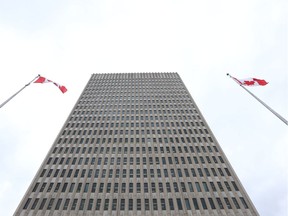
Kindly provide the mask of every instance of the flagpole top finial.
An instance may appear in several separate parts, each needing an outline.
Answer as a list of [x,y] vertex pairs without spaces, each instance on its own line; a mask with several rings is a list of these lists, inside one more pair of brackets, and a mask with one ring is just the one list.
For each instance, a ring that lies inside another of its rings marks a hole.
[[229,76],[231,74],[227,73],[226,75]]

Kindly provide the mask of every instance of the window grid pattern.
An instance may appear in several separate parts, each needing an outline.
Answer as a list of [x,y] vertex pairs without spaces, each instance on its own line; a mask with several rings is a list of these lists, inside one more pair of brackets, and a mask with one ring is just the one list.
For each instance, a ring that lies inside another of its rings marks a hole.
[[64,125],[31,186],[15,214],[20,215],[26,211],[39,211],[43,212],[52,211],[55,215],[61,212],[69,214],[75,212],[79,215],[89,212],[101,215],[104,211],[112,215],[142,212],[151,214],[163,212],[180,215],[187,215],[199,211],[204,214],[211,212],[216,215],[224,213],[230,215],[259,215],[235,174],[216,140],[181,79],[177,73],[129,73],[127,74],[93,74]]

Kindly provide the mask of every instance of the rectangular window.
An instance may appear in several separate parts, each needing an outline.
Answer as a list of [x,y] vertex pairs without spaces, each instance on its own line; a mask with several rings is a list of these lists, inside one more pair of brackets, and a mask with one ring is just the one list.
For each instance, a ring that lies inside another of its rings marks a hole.
[[35,209],[39,200],[39,198],[36,198],[31,208],[31,209]]
[[236,208],[239,209],[240,209],[240,207],[235,197],[232,197],[233,202]]
[[47,210],[53,209],[52,208],[53,204],[55,199],[53,198],[52,197],[48,205]]
[[158,210],[157,199],[153,199],[153,210]]
[[67,210],[69,205],[70,199],[66,199],[63,207],[63,210]]
[[57,204],[56,202],[55,210],[59,210],[62,200],[63,199],[58,199]]
[[74,199],[71,207],[71,210],[75,210],[77,205],[78,199]]
[[122,185],[121,192],[124,193],[126,192],[126,183],[122,183]]
[[79,210],[83,210],[84,208],[85,203],[85,199],[81,199]]
[[196,187],[197,191],[197,192],[201,192],[201,190],[199,182],[195,182]]
[[114,193],[118,193],[118,185],[120,184],[116,183],[114,185]]
[[161,199],[161,206],[162,210],[166,210],[166,208],[165,199]]
[[97,183],[93,183],[92,186],[91,192],[95,192],[96,191]]
[[129,183],[129,193],[133,193],[133,183]]
[[129,199],[129,204],[128,208],[129,210],[133,210],[133,199]]
[[148,193],[148,183],[144,183],[144,193]]
[[141,199],[137,199],[137,210],[141,210]]
[[187,210],[191,210],[191,208],[190,203],[188,198],[185,198],[185,202],[186,208]]
[[196,198],[191,199],[193,200],[193,204],[195,209],[198,210],[199,210],[199,208],[198,203]]
[[216,198],[218,205],[220,209],[224,209],[222,202],[220,198]]
[[149,210],[149,199],[145,199],[145,210]]
[[207,209],[207,206],[205,201],[204,198],[200,198],[200,199],[203,209]]
[[89,199],[87,210],[92,210],[93,204],[93,199]]
[[225,197],[224,200],[228,209],[232,209],[232,207],[228,198]]
[[104,206],[104,210],[108,210],[109,206],[109,199],[105,199]]
[[101,199],[97,199],[96,206],[95,210],[100,210],[101,204]]
[[112,210],[116,210],[117,208],[117,199],[113,199],[112,204]]
[[246,202],[243,197],[240,197],[240,199],[245,209],[248,209],[249,208]]
[[141,184],[139,183],[137,183],[137,193],[141,193]]
[[176,200],[177,202],[178,210],[183,210],[183,208],[182,203],[180,198],[177,198]]
[[169,198],[169,204],[170,210],[174,210],[174,206],[173,199],[171,198]]
[[125,199],[121,199],[120,206],[120,210],[125,210]]
[[212,198],[208,198],[209,203],[212,209],[216,209]]

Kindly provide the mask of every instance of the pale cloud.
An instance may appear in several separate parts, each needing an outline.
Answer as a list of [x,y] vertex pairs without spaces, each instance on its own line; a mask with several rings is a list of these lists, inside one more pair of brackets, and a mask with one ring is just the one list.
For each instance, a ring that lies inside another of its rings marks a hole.
[[34,78],[38,73],[64,85],[69,89],[65,96],[53,85],[32,84],[0,110],[0,137],[1,153],[0,162],[5,174],[1,175],[0,202],[0,215],[12,215],[24,194],[76,101],[92,73],[113,72],[178,72],[192,96],[198,105],[236,172],[261,215],[275,215],[275,208],[278,215],[285,215],[287,207],[287,131],[286,126],[226,76],[227,72],[240,78],[252,76],[266,79],[270,83],[266,87],[250,89],[257,95],[285,117],[288,108],[287,45],[287,18],[284,1],[265,2],[261,1],[148,1],[141,2],[133,1],[55,1],[44,3],[32,1],[24,3],[20,1],[0,3],[0,75],[0,103],[6,99]]

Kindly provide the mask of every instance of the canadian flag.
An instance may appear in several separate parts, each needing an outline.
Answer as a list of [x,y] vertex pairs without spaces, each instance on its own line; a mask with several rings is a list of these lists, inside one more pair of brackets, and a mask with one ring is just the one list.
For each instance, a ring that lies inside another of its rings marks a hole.
[[36,83],[50,83],[50,82],[52,83],[60,89],[62,93],[65,93],[67,90],[65,86],[61,85],[59,85],[59,84],[48,79],[44,77],[40,76],[39,76],[37,80],[33,82]]
[[268,82],[264,81],[266,80],[254,78],[239,79],[232,77],[233,79],[241,85],[248,86],[264,86],[268,84]]

